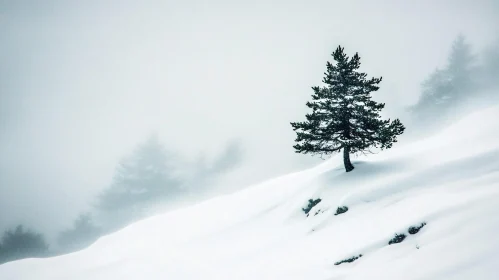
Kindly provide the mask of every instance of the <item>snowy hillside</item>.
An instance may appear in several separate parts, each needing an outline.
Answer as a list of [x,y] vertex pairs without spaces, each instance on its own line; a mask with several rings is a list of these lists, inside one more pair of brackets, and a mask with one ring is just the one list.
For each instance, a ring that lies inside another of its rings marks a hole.
[[[275,179],[249,188],[234,194],[218,197],[197,205],[147,219],[101,239],[88,249],[68,255],[47,259],[28,259],[0,266],[0,280],[52,280],[195,279],[252,279],[298,279],[497,279],[499,260],[499,127],[478,127],[483,119],[496,120],[499,115],[499,107],[493,107],[467,117],[439,134],[415,143],[404,145],[404,138],[389,151],[355,159],[356,170],[345,174],[340,157],[336,157],[315,168]],[[311,210],[308,218],[302,210],[309,200],[318,198],[323,200]],[[405,234],[406,238],[400,243],[387,245],[396,234]],[[418,227],[424,223],[424,227],[414,234],[408,232],[410,226]],[[337,208],[347,206],[349,211],[335,216]],[[334,264],[360,255],[363,256],[350,263]]]

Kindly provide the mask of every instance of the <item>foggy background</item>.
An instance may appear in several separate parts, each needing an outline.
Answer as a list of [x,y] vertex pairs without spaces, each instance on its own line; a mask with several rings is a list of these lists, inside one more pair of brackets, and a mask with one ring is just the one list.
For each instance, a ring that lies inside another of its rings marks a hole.
[[167,150],[175,154],[180,166],[206,158],[215,158],[234,142],[241,147],[241,162],[221,181],[217,191],[227,191],[316,164],[319,159],[293,153],[294,134],[288,122],[302,120],[307,110],[305,103],[312,93],[311,86],[319,85],[332,51],[340,44],[350,56],[358,51],[362,59],[361,70],[372,76],[383,76],[380,90],[374,96],[374,100],[386,102],[385,116],[405,118],[405,108],[417,102],[421,83],[434,69],[445,64],[453,40],[462,33],[476,52],[496,41],[499,33],[499,2],[494,0],[354,1],[243,1],[23,1],[0,1],[0,231],[22,223],[43,232],[50,241],[60,231],[69,227],[77,215],[92,208],[96,196],[111,184],[117,164],[154,133]]

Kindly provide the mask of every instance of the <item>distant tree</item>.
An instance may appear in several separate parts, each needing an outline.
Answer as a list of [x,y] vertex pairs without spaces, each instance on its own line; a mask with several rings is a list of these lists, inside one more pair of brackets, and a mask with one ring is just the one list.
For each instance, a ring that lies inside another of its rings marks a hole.
[[467,43],[464,35],[459,35],[454,41],[445,68],[434,71],[422,84],[422,92],[419,100],[415,105],[410,108],[415,117],[424,122],[429,121],[434,121],[443,116],[456,105],[468,100],[476,97],[469,92],[476,87],[474,72],[475,68],[475,57],[472,53],[470,44]]
[[48,253],[48,246],[42,234],[29,230],[25,230],[22,225],[19,225],[14,229],[7,230],[3,235],[1,240],[0,263],[15,260],[32,257],[45,257]]
[[80,214],[74,222],[72,228],[64,231],[59,234],[58,239],[58,245],[62,251],[74,251],[85,248],[90,245],[100,237],[102,233],[102,229],[94,224],[92,220],[92,215],[89,213],[83,213],[85,214]]
[[433,121],[445,112],[450,105],[450,101],[451,99],[455,100],[455,96],[452,96],[453,90],[453,86],[448,76],[448,74],[445,70],[437,69],[421,84],[422,94],[417,104],[411,107],[410,111],[418,118],[419,122],[424,122]]
[[343,150],[343,155],[345,170],[350,173],[354,168],[350,160],[350,153],[369,152],[371,148],[379,148],[384,149],[391,148],[393,143],[397,141],[397,136],[403,133],[405,128],[399,120],[382,120],[380,114],[385,105],[371,100],[371,93],[377,91],[382,78],[373,78],[367,79],[367,74],[357,71],[360,67],[360,57],[357,52],[351,59],[344,53],[344,49],[340,46],[333,52],[334,64],[327,62],[327,69],[323,82],[325,86],[321,87],[317,86],[313,87],[312,101],[305,104],[312,109],[312,113],[306,115],[307,122],[291,122],[293,129],[297,134],[295,149],[297,153],[327,155]]
[[461,34],[454,40],[448,60],[447,70],[449,81],[453,88],[454,99],[464,100],[470,96],[465,94],[469,94],[470,89],[474,87],[474,77],[473,72],[475,69],[475,56],[473,55],[471,45],[466,40],[465,36]]
[[144,143],[138,146],[131,156],[123,159],[119,164],[116,170],[110,187],[103,191],[98,197],[96,205],[98,210],[102,212],[107,212],[111,218],[118,222],[117,217],[113,215],[118,213],[124,219],[121,223],[126,223],[130,220],[141,216],[144,209],[148,206],[157,202],[163,201],[177,197],[182,191],[181,182],[175,174],[172,155],[168,154],[156,136],[152,136]]

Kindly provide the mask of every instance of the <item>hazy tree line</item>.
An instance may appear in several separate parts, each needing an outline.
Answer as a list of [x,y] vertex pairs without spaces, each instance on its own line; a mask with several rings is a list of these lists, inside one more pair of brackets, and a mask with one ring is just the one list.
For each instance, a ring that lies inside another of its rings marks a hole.
[[0,242],[0,264],[9,261],[32,257],[44,257],[77,251],[90,245],[100,237],[123,227],[138,219],[143,218],[151,213],[150,208],[156,205],[167,206],[194,195],[198,197],[208,193],[211,187],[221,175],[238,165],[242,159],[242,151],[240,142],[234,140],[226,146],[224,150],[210,160],[205,154],[192,161],[188,161],[166,150],[157,137],[153,136],[138,146],[130,155],[123,158],[116,167],[111,184],[96,197],[91,210],[78,215],[71,226],[58,234],[55,244],[50,247],[43,235],[31,229],[27,230],[23,225],[19,225],[12,229],[6,230]]
[[499,39],[493,44],[480,51],[475,51],[472,46],[463,35],[459,35],[454,41],[451,46],[446,65],[434,70],[421,85],[421,94],[418,102],[409,108],[411,115],[411,124],[419,131],[429,131],[435,125],[444,125],[449,121],[454,119],[482,106],[493,104],[499,101],[499,48]]

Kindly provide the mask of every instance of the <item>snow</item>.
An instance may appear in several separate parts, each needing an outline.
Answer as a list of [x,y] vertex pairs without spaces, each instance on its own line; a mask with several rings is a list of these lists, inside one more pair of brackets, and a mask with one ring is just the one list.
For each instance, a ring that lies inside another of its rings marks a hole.
[[[111,235],[102,238],[85,250],[71,254],[47,259],[29,259],[0,265],[0,280],[34,279],[39,280],[93,279],[97,280],[154,279],[249,279],[325,279],[496,279],[499,265],[499,170],[499,126],[485,128],[477,125],[485,120],[495,120],[499,114],[499,107],[492,107],[469,116],[436,135],[414,143],[404,144],[404,137],[390,150],[366,157],[358,157],[354,163],[357,169],[346,174],[338,156],[314,168],[274,179],[248,188],[233,194],[220,196],[204,202],[143,220]],[[308,218],[301,210],[311,198],[322,198],[321,202],[313,208]],[[397,233],[405,233],[408,237],[401,243],[388,246],[388,242]],[[427,224],[416,235],[410,235],[407,231],[410,226],[419,226],[423,221]],[[333,265],[337,262],[360,254],[364,255],[350,264]],[[338,206],[348,206],[349,210],[342,215],[334,215]],[[313,215],[319,209],[324,212]]]

